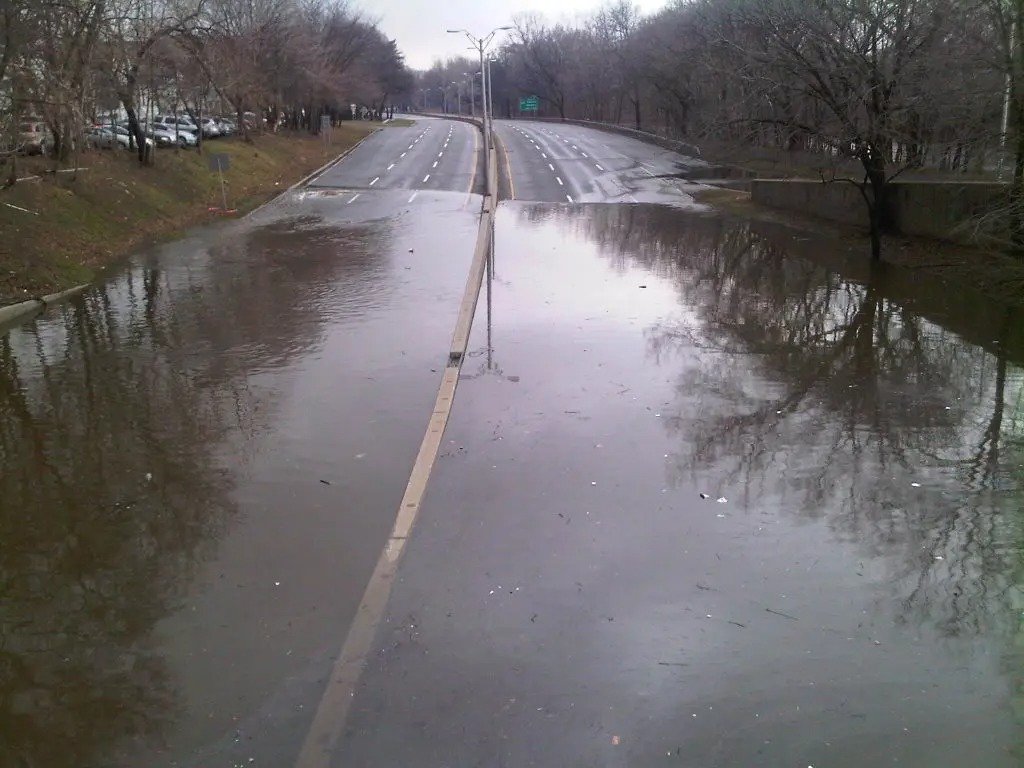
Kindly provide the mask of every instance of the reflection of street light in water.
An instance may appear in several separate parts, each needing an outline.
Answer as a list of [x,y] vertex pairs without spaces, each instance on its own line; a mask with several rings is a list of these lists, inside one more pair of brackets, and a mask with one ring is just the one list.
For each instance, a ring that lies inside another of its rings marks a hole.
[[487,315],[487,369],[492,371],[493,367],[492,319],[492,291],[495,241],[494,234],[494,226],[492,221],[489,235],[490,241],[486,265],[486,276],[487,280],[486,291]]
[[[493,286],[495,278],[495,235],[494,226],[492,221],[489,233],[489,248],[485,255],[486,301],[486,349],[475,348],[467,357],[478,357],[486,355],[484,363],[473,373],[462,372],[461,378],[469,380],[479,378],[492,373],[499,378],[515,382],[519,380],[518,376],[506,377],[501,368],[494,359],[493,318],[494,293]],[[479,319],[479,311],[474,316]]]

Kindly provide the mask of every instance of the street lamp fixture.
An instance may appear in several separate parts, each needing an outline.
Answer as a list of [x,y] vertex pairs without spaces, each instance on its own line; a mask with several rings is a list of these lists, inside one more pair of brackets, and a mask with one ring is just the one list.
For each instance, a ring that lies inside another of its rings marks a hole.
[[482,37],[475,36],[466,29],[448,29],[447,32],[453,34],[465,34],[479,54],[480,70],[483,74],[481,95],[482,103],[485,158],[485,179],[487,179],[490,153],[492,127],[489,106],[490,85],[484,58],[486,49],[499,31],[508,31],[515,28],[511,26],[501,26],[494,29],[488,34]]

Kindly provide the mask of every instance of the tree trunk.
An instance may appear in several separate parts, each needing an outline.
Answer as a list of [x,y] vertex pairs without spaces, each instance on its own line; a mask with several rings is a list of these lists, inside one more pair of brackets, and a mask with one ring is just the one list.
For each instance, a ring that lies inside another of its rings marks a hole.
[[240,106],[236,106],[236,114],[238,122],[238,127],[242,132],[243,139],[247,144],[252,142],[245,120],[244,109]]
[[868,185],[868,190],[862,190],[868,209],[872,256],[873,261],[881,261],[881,235],[888,226],[888,209],[887,205],[888,189],[884,157],[880,151],[870,147],[862,154],[861,159]]

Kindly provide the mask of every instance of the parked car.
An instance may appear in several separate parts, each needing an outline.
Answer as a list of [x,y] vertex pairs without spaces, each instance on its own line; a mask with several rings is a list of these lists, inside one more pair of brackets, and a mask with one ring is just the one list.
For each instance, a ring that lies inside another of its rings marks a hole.
[[[129,130],[125,127],[118,125],[112,129],[116,142],[123,147],[127,149],[131,148],[134,141]],[[147,137],[145,140],[148,147],[154,146],[154,139]]]
[[[153,141],[157,147],[165,147],[174,146],[178,144],[176,137],[173,132],[160,127],[147,126],[143,122],[142,127],[144,135]],[[130,131],[130,123],[126,120],[121,120],[116,124],[120,127]]]
[[214,118],[207,117],[205,118],[201,118],[201,127],[203,138],[215,138],[223,135],[217,122]]
[[229,136],[237,133],[237,124],[231,119],[221,117],[223,118],[216,118],[223,135]]
[[176,133],[160,126],[153,126],[146,131],[147,135],[155,141],[158,147],[182,146],[183,144],[175,134]]
[[89,129],[85,135],[85,140],[88,146],[95,148],[111,149],[119,144],[113,131],[108,127],[95,126]]
[[177,116],[171,115],[159,115],[154,118],[154,126],[161,126],[167,130],[181,132],[187,132],[194,135],[198,133],[199,129],[191,119],[186,115],[181,115]]
[[[126,149],[132,149],[133,140],[128,129],[120,125],[110,126],[99,125],[92,128],[86,133],[86,141],[88,145],[97,148],[113,148],[120,147]],[[146,137],[147,146],[154,146],[154,139]]]
[[181,129],[175,129],[174,127],[164,128],[174,136],[179,147],[184,148],[193,147],[198,144],[198,138],[195,132]]
[[45,153],[50,143],[49,132],[44,123],[37,121],[32,121],[23,123],[19,125],[19,138],[22,151],[26,154],[32,155]]

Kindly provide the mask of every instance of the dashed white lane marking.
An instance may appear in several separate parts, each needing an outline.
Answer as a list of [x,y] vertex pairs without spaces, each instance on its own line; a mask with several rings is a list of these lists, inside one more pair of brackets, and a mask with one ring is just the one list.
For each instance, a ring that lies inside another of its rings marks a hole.
[[438,164],[438,161],[434,161],[432,165],[432,168],[436,168]]
[[347,204],[351,204],[359,197],[361,193],[357,193],[351,197],[347,202]]
[[430,178],[430,174],[427,174],[423,179],[422,183],[426,183],[429,179]]
[[601,171],[604,171],[604,168],[599,164],[597,164],[595,163],[596,168]]
[[582,152],[581,153],[582,157],[587,158],[588,158],[588,155],[586,153]]
[[415,142],[408,146],[408,150],[411,150],[413,147],[415,143]]
[[553,165],[554,164],[548,163],[550,170],[553,171],[555,170]]
[[439,152],[437,156],[439,158],[443,156],[443,151],[441,152]]
[[410,203],[415,199],[418,194],[418,191],[414,191],[410,197],[407,202]]
[[372,186],[377,183],[378,180],[379,182],[379,177],[375,177],[370,183],[369,185]]
[[389,171],[394,168],[395,164],[393,163],[389,165],[388,165],[386,170]]
[[407,152],[403,152],[402,154],[401,152],[400,158],[404,158],[407,154]]
[[556,176],[556,181],[560,184],[558,185],[564,186],[564,184],[560,177]]
[[547,159],[548,155],[547,157],[546,153],[542,152],[541,154],[544,159]]
[[571,195],[566,194],[567,201],[571,203],[574,202],[574,201]]
[[575,145],[571,145],[572,149],[577,150],[578,150],[578,147]]

